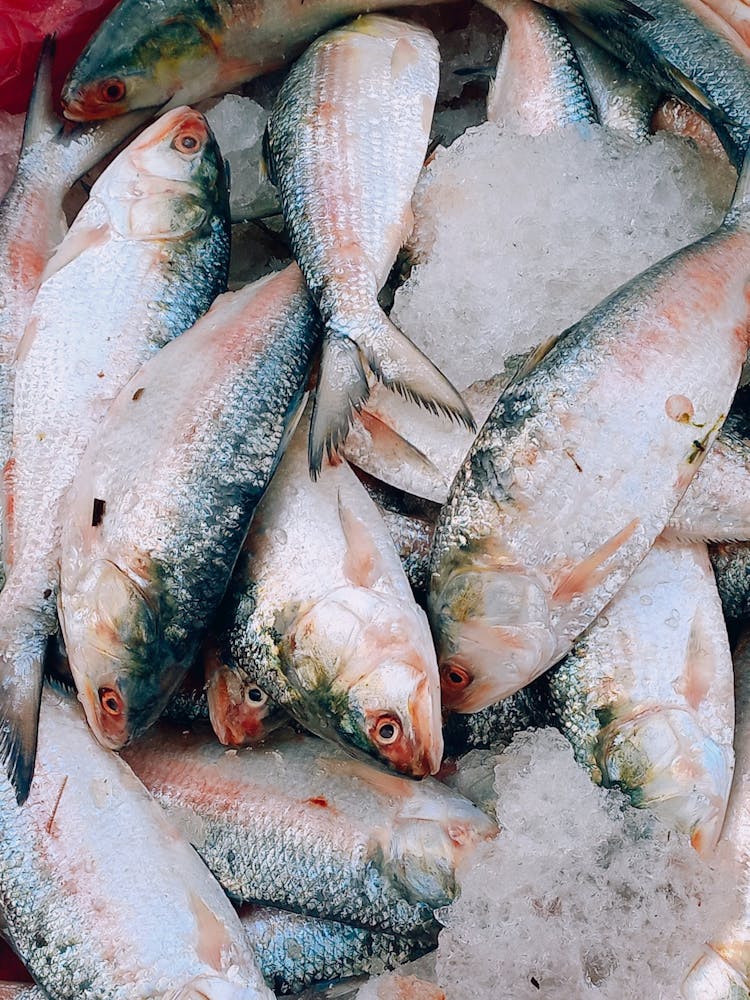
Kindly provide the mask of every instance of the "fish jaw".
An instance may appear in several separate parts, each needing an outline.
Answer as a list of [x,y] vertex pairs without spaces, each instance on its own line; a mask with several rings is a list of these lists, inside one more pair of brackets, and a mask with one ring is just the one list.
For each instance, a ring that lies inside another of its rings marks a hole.
[[307,710],[325,730],[327,736],[376,759],[399,772],[418,778],[438,772],[442,758],[443,746],[437,668],[426,623],[415,608],[401,608],[401,600],[360,587],[345,587],[335,590],[297,617],[283,644],[288,677],[301,696]]
[[510,568],[506,571],[473,569],[458,570],[450,575],[444,587],[430,601],[430,615],[437,641],[443,706],[451,710],[461,712],[475,712],[511,695],[527,685],[554,661],[556,651],[547,598],[540,584],[530,576]]
[[595,755],[602,774],[602,783],[608,786],[618,786],[630,797],[634,805],[649,809],[666,824],[687,834],[696,850],[707,855],[716,846],[724,821],[733,767],[724,750],[702,731],[688,712],[679,708],[661,708],[644,711],[616,721],[603,731]]
[[63,87],[61,99],[65,116],[76,121],[108,119],[138,108],[160,107],[183,90],[187,82],[199,78],[203,81],[202,94],[211,93],[220,76],[220,58],[218,53],[223,25],[212,4],[168,3],[169,14],[162,23],[155,24],[153,10],[147,0],[122,4],[105,20],[71,71]]
[[218,739],[225,746],[242,747],[261,743],[288,718],[285,712],[271,700],[255,683],[226,664],[217,649],[211,646],[205,652],[206,691],[211,724]]

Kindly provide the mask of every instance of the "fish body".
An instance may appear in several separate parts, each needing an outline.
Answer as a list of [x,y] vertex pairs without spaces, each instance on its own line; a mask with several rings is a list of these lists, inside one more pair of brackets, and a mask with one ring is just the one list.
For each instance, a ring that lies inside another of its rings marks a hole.
[[437,528],[432,556],[429,610],[440,658],[443,704],[460,711],[475,711],[522,688],[563,656],[630,576],[667,523],[727,415],[747,349],[748,304],[743,290],[750,271],[750,217],[745,200],[747,171],[738,185],[735,205],[718,231],[665,259],[614,292],[561,337],[541,362],[502,393],[457,475]]
[[596,122],[597,116],[576,53],[556,13],[530,0],[494,0],[492,7],[502,18],[507,28],[494,80],[490,84],[487,102],[487,121],[501,122],[518,134],[538,135],[551,130],[575,124]]
[[191,664],[209,622],[223,596],[254,510],[274,471],[300,400],[319,335],[313,310],[298,269],[292,266],[239,291],[221,296],[206,316],[137,371],[115,400],[82,461],[70,498],[62,546],[60,614],[71,669],[92,729],[105,745],[117,750],[155,721]]
[[[294,66],[281,87],[266,131],[270,173],[278,187],[291,246],[326,328],[310,436],[310,466],[314,475],[321,469],[324,451],[332,455],[346,437],[353,411],[361,408],[369,393],[365,364],[384,384],[432,409],[471,423],[471,417],[456,390],[383,313],[376,298],[412,226],[411,198],[426,154],[439,76],[439,54],[436,40],[429,30],[388,17],[369,15],[318,38]],[[330,164],[346,164],[346,170],[332,168]]]
[[725,815],[733,769],[732,739],[734,726],[732,661],[719,598],[704,543],[685,544],[660,539],[602,614],[558,667],[545,676],[550,720],[571,740],[577,759],[598,783],[621,788],[636,806],[647,807],[665,823],[690,836],[695,847],[705,854],[715,847]]
[[52,1000],[234,1000],[271,1000],[232,906],[182,834],[172,825],[123,761],[98,747],[75,702],[47,691],[42,704],[37,775],[26,805],[18,806],[14,789],[3,773],[0,777],[0,917],[5,933],[37,982]]
[[308,475],[306,446],[308,423],[304,417],[257,512],[225,602],[225,632],[221,642],[227,652],[227,664],[251,680],[306,727],[407,774],[421,776],[438,771],[442,754],[439,683],[433,645],[425,613],[416,605],[394,545],[373,502],[345,462],[325,468],[316,483]]
[[265,747],[228,752],[204,733],[183,734],[161,727],[126,751],[127,760],[153,795],[181,827],[232,898],[254,902],[391,933],[431,939],[435,929],[432,910],[451,901],[456,891],[455,866],[477,843],[497,832],[493,823],[466,800],[430,778],[417,783],[358,762],[332,744],[283,729]]
[[638,141],[644,140],[650,135],[652,118],[660,96],[659,88],[636,76],[612,55],[571,24],[567,24],[565,29],[574,49],[595,108],[598,121],[605,127],[625,134]]
[[750,544],[742,541],[721,543],[711,546],[709,552],[716,579],[718,589],[726,617],[736,622],[741,621],[750,616]]
[[[284,65],[298,56],[309,42],[341,22],[361,12],[393,6],[389,0],[236,0],[230,4],[215,0],[165,0],[156,11],[150,0],[122,0],[91,40],[66,81],[61,98],[66,115],[75,120],[106,119],[136,108],[192,103],[223,92]],[[438,2],[442,0],[415,0],[415,5]]]
[[725,822],[721,835],[720,848],[738,867],[736,894],[739,905],[738,912],[717,930],[704,956],[695,963],[682,987],[682,995],[688,1000],[742,1000],[750,995],[750,645],[748,633],[744,631],[734,652],[736,725],[735,738],[736,765]]
[[270,908],[252,906],[241,910],[241,921],[254,950],[265,978],[276,994],[297,994],[311,985],[381,972],[417,958],[429,946],[393,935]]
[[146,130],[117,157],[92,187],[91,195],[47,267],[16,354],[14,387],[12,455],[5,469],[4,559],[8,579],[0,599],[0,750],[23,798],[31,777],[42,660],[48,637],[56,631],[62,506],[84,450],[117,393],[143,361],[194,322],[226,283],[229,247],[228,199],[221,156],[202,115],[189,109],[176,109]]

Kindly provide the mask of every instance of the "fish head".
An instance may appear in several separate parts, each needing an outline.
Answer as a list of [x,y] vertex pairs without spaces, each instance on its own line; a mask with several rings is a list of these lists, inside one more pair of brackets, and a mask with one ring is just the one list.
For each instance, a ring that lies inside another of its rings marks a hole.
[[119,750],[145,730],[157,719],[184,675],[184,668],[162,651],[157,601],[145,583],[109,560],[95,560],[79,580],[76,590],[65,598],[64,634],[70,667],[90,727],[101,744],[110,749]]
[[320,731],[404,774],[419,778],[437,771],[441,762],[443,745],[437,669],[429,629],[419,608],[404,607],[404,600],[365,588],[350,586],[337,589],[299,614],[284,646],[289,678],[319,725]]
[[209,641],[204,648],[204,657],[207,697],[211,724],[218,739],[224,746],[241,747],[261,743],[276,729],[288,719],[287,713],[282,709],[254,682],[225,660],[216,644]]
[[457,712],[476,712],[520,690],[549,665],[555,646],[546,594],[537,581],[516,569],[481,568],[476,567],[454,570],[440,590],[430,595],[430,614],[437,645],[443,707]]
[[719,838],[727,806],[732,774],[731,751],[724,749],[702,730],[691,713],[680,707],[644,709],[610,723],[602,732],[595,753],[604,785],[618,787],[629,796],[634,805],[649,809],[669,827],[678,829],[689,836],[694,847],[701,853],[712,851]]
[[130,239],[181,239],[202,229],[217,211],[228,208],[228,195],[224,164],[216,141],[204,116],[188,107],[180,107],[165,114],[145,130],[125,148],[93,185],[90,195],[92,203],[101,206],[111,228],[121,236]]
[[463,860],[473,855],[479,844],[496,836],[499,831],[494,821],[470,802],[457,795],[436,795],[431,787],[429,796],[417,794],[406,801],[391,830],[389,872],[411,901],[427,903],[432,909],[451,904],[457,892],[456,870]]
[[222,22],[211,0],[166,0],[157,8],[148,0],[122,0],[93,37],[66,79],[61,96],[64,114],[67,118],[78,121],[108,119],[135,109],[161,107],[178,95],[182,103],[210,95],[216,81],[220,63],[217,48],[220,42]]

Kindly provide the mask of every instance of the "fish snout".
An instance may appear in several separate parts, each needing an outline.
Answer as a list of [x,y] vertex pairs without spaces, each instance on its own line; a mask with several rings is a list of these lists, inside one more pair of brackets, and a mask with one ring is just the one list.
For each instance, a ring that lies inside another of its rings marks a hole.
[[265,720],[268,714],[268,697],[258,686],[244,681],[232,669],[215,660],[206,668],[207,680],[206,690],[211,724],[218,739],[225,746],[241,747],[262,741],[266,734]]
[[125,700],[116,681],[103,680],[98,689],[86,681],[78,696],[91,729],[100,744],[109,750],[121,750],[129,740],[129,728]]
[[127,85],[123,78],[113,76],[102,80],[87,84],[76,84],[70,81],[65,84],[61,98],[64,117],[74,121],[88,121],[108,119],[125,113],[129,109],[126,101]]

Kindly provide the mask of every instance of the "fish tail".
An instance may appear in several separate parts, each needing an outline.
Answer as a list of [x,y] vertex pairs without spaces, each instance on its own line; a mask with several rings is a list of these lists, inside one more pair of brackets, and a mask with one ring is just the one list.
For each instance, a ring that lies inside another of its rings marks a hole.
[[372,313],[366,326],[354,334],[357,343],[374,375],[388,388],[434,413],[462,422],[472,430],[476,430],[473,415],[459,393],[450,382],[417,346],[377,308]]
[[357,344],[347,336],[332,335],[325,338],[323,345],[317,386],[313,408],[308,446],[309,469],[313,479],[317,479],[321,469],[324,452],[330,459],[334,456],[345,439],[351,425],[354,411],[359,411],[369,396],[369,387]]
[[0,641],[0,760],[14,788],[19,805],[27,800],[34,773],[43,676],[43,663],[48,639],[36,629],[19,639],[16,633],[10,641]]
[[43,42],[35,74],[31,98],[24,125],[22,149],[26,149],[38,142],[43,135],[52,136],[59,132],[60,126],[53,112],[52,97],[52,66],[56,45],[54,35],[47,35]]

